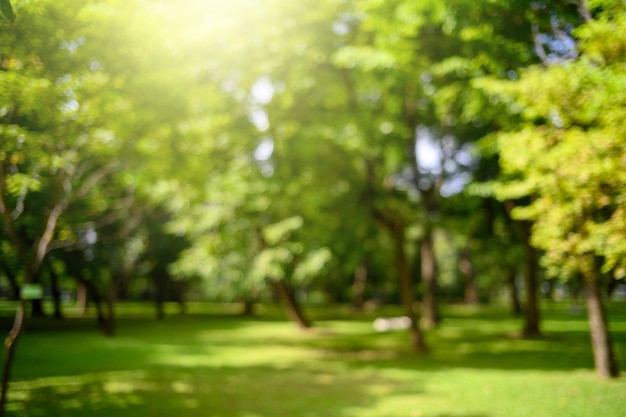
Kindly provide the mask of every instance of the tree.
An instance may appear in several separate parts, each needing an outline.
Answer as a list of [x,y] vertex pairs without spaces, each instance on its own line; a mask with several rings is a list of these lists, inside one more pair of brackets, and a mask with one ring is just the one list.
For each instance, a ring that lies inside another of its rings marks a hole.
[[488,87],[491,92],[503,88],[505,100],[524,117],[526,123],[517,130],[498,135],[503,172],[508,176],[496,190],[499,199],[530,197],[530,203],[515,208],[511,213],[515,218],[532,222],[531,244],[546,252],[542,260],[549,274],[568,280],[580,275],[585,281],[587,304],[596,371],[601,376],[613,378],[618,372],[600,291],[600,284],[607,273],[621,279],[624,275],[626,248],[623,241],[626,234],[623,204],[626,179],[621,168],[626,154],[624,121],[626,105],[623,92],[626,81],[625,61],[626,57],[626,8],[622,2],[601,1],[591,3],[582,15],[586,22],[575,30],[580,55],[577,59],[529,69],[518,81],[509,85],[498,84]]
[[15,19],[15,15],[10,1],[8,0],[0,0],[0,9],[5,19],[12,21]]
[[[80,56],[73,53],[80,45],[80,35],[73,24],[56,31],[54,22],[41,19],[40,13],[52,12],[72,22],[79,9],[58,5],[38,4],[22,8],[20,21],[9,28],[4,27],[0,41],[4,50],[0,74],[2,115],[0,121],[0,211],[3,227],[27,284],[36,282],[49,250],[67,245],[74,238],[64,216],[72,206],[88,200],[98,193],[100,183],[115,170],[116,164],[109,154],[111,147],[101,126],[91,120],[90,104],[94,104],[94,93],[102,84],[99,75],[81,65]],[[5,342],[5,360],[1,409],[5,401],[9,372],[16,342],[21,332],[25,317],[25,302],[22,298],[16,314],[15,324]],[[41,42],[31,42],[31,36],[41,38]]]
[[[192,234],[192,247],[185,251],[175,268],[187,274],[198,273],[211,283],[210,288],[229,289],[248,302],[265,291],[268,283],[283,294],[292,293],[291,289],[283,291],[282,285],[295,286],[311,283],[312,276],[319,278],[323,271],[303,273],[303,268],[326,256],[328,247],[343,248],[336,264],[348,269],[345,260],[357,251],[359,260],[363,258],[361,245],[349,247],[337,233],[337,227],[344,227],[351,233],[348,238],[355,242],[354,232],[365,230],[358,222],[363,216],[350,216],[349,208],[359,209],[351,186],[356,176],[349,153],[341,145],[342,131],[349,116],[345,111],[341,72],[327,62],[339,36],[331,30],[341,4],[329,0],[323,9],[308,3],[289,4],[276,2],[275,7],[264,7],[233,22],[233,26],[252,25],[258,29],[252,37],[242,36],[240,31],[225,30],[220,36],[233,40],[229,44],[231,58],[216,75],[216,82],[229,85],[228,90],[220,92],[223,102],[231,105],[223,108],[224,119],[233,120],[238,109],[247,116],[251,123],[221,126],[218,135],[228,135],[231,139],[228,148],[216,154],[216,163],[223,168],[218,176],[214,171],[205,184],[194,184],[195,194],[187,212],[172,225]],[[299,218],[302,224],[287,234],[284,239],[268,242],[265,234]],[[342,220],[346,216],[355,227],[350,230]],[[262,265],[250,264],[250,259],[257,259]],[[193,216],[203,218],[202,222],[193,222]],[[272,50],[272,56],[259,51]]]
[[475,141],[498,128],[497,106],[472,81],[486,75],[500,78],[515,77],[517,68],[538,61],[532,36],[533,6],[526,1],[477,3],[462,1],[428,2],[394,1],[390,2],[367,1],[354,3],[352,12],[339,19],[345,27],[344,43],[335,54],[334,61],[337,66],[346,70],[346,87],[357,123],[366,139],[360,149],[375,175],[373,184],[381,198],[386,187],[396,193],[395,206],[401,201],[404,206],[403,213],[413,213],[403,219],[405,226],[414,226],[421,232],[413,237],[417,250],[410,251],[418,258],[415,274],[421,277],[423,290],[423,320],[426,325],[435,325],[439,318],[436,303],[437,278],[438,274],[434,237],[446,222],[449,206],[444,200],[462,189],[476,168],[476,155],[472,152]]
[[[133,43],[124,34],[137,34],[138,28],[119,21],[107,2],[85,2],[78,6],[65,2],[49,2],[19,3],[20,19],[10,26],[2,21],[0,76],[0,211],[4,233],[2,249],[20,262],[18,267],[25,283],[36,283],[50,251],[79,246],[80,235],[87,232],[97,233],[97,226],[108,225],[120,218],[124,200],[130,194],[135,181],[141,183],[146,167],[139,168],[138,148],[148,141],[145,136],[155,137],[172,118],[183,119],[181,115],[164,106],[164,101],[153,100],[149,106],[145,103],[147,87],[143,83],[150,78],[162,81],[163,72],[171,66],[154,72],[143,71],[140,77],[132,71],[154,57],[147,48],[142,52],[136,37]],[[25,301],[21,300],[16,316],[15,325],[5,343],[6,348],[1,409],[6,398],[8,377],[16,341],[20,334],[25,317]],[[119,23],[124,30],[112,31],[123,43],[102,38],[105,29]],[[151,89],[163,93],[171,91],[157,84]],[[141,113],[127,111],[130,106],[142,107]],[[134,45],[126,57],[122,45]],[[176,104],[170,94],[168,104]],[[184,114],[187,106],[178,106]],[[128,175],[131,170],[139,175]],[[60,28],[58,21],[66,22]]]

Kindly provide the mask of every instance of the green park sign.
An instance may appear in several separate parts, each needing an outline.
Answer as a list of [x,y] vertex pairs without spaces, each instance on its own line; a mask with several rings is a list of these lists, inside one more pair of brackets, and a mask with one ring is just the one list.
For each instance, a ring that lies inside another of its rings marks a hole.
[[40,284],[24,284],[21,288],[21,296],[24,300],[28,300],[43,299],[43,286]]

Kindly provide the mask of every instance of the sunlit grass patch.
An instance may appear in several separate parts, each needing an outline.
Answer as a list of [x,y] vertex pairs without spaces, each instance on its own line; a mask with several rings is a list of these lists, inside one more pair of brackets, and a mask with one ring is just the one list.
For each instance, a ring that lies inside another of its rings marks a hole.
[[[545,339],[524,340],[514,336],[520,325],[519,320],[502,314],[500,310],[451,307],[441,328],[425,333],[433,351],[428,355],[417,355],[410,349],[406,332],[377,333],[372,326],[372,314],[333,317],[328,311],[318,311],[317,328],[301,332],[290,323],[278,320],[275,315],[246,318],[234,315],[231,309],[221,314],[213,306],[186,316],[172,316],[161,322],[141,316],[141,309],[135,306],[119,319],[115,338],[103,338],[92,324],[72,329],[72,319],[55,331],[36,326],[25,334],[19,345],[9,399],[9,416],[177,416],[287,417],[298,416],[381,417],[438,417],[617,416],[626,414],[626,381],[600,381],[593,372],[585,317],[570,315],[559,307],[544,313]],[[625,320],[623,313],[615,324],[618,330]],[[624,340],[624,334],[617,331],[616,340]],[[625,352],[617,348],[623,363]]]

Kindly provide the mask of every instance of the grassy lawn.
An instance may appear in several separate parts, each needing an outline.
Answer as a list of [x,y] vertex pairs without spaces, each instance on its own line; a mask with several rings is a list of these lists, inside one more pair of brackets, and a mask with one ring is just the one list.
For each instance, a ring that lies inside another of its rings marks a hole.
[[[410,353],[405,332],[375,333],[372,327],[373,314],[354,316],[342,308],[309,311],[317,320],[315,329],[303,333],[271,311],[252,318],[239,317],[226,310],[196,305],[187,316],[172,316],[158,323],[144,307],[124,306],[115,338],[107,339],[95,331],[93,320],[67,319],[62,323],[33,322],[19,344],[8,403],[8,416],[131,416],[334,417],[451,417],[626,416],[626,378],[603,382],[593,373],[586,321],[583,313],[572,314],[566,306],[550,306],[544,312],[545,339],[521,340],[514,336],[521,324],[504,311],[493,308],[447,307],[442,328],[426,334],[433,351],[426,357]],[[611,306],[611,326],[622,367],[626,367],[626,304]]]

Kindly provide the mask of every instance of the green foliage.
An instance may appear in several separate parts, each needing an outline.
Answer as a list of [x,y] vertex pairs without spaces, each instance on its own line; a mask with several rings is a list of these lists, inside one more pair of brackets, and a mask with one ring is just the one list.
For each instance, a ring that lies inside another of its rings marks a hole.
[[5,19],[12,21],[15,19],[15,16],[10,0],[0,0],[0,10],[2,13]]
[[496,193],[500,199],[512,199],[529,196],[533,199],[531,204],[513,211],[515,217],[534,221],[532,244],[546,251],[545,262],[551,274],[569,277],[576,273],[593,274],[597,260],[601,260],[602,270],[620,278],[624,276],[626,247],[623,243],[626,236],[624,210],[626,178],[623,174],[626,132],[623,121],[626,116],[626,101],[623,92],[626,87],[626,58],[623,32],[626,27],[626,9],[621,6],[580,27],[576,32],[583,39],[580,43],[581,57],[574,61],[526,71],[518,82],[503,84],[492,84],[488,88],[492,93],[509,94],[523,110],[523,116],[528,122],[516,132],[501,134],[498,138],[503,171],[509,180],[496,187]]
[[289,237],[289,235],[301,228],[303,225],[303,219],[299,216],[294,216],[263,228],[263,237],[266,243],[271,246],[275,245]]
[[[1,65],[0,78],[0,159],[8,174],[4,192],[27,248],[41,235],[48,212],[66,197],[68,203],[55,229],[53,247],[78,248],[81,235],[92,229],[99,233],[94,263],[113,275],[126,267],[138,273],[163,260],[168,273],[184,279],[202,278],[206,292],[234,298],[262,291],[268,277],[345,293],[357,266],[367,263],[372,281],[383,281],[394,267],[389,245],[372,213],[383,214],[387,225],[405,228],[409,255],[417,256],[414,245],[431,227],[450,238],[449,252],[470,245],[483,271],[499,271],[492,258],[514,264],[519,257],[514,247],[504,255],[496,249],[512,239],[500,205],[494,220],[483,204],[496,203],[459,193],[472,176],[489,181],[497,174],[495,157],[475,142],[492,140],[501,129],[517,129],[498,141],[505,174],[516,180],[496,189],[500,198],[518,198],[557,189],[549,198],[566,200],[569,205],[561,211],[539,200],[515,214],[527,218],[545,217],[547,237],[561,240],[550,247],[561,255],[571,249],[585,254],[591,246],[606,262],[605,269],[622,275],[619,227],[621,219],[619,190],[623,183],[620,172],[624,113],[624,18],[620,1],[588,1],[592,20],[570,31],[581,20],[572,2],[491,1],[478,4],[468,0],[424,1],[395,0],[299,2],[234,0],[230,2],[92,0],[81,3],[43,0],[17,3],[19,18],[12,24],[0,22]],[[539,60],[531,34],[537,30],[545,48],[558,39],[556,29],[579,40],[580,59],[544,68],[526,68]],[[154,212],[165,223],[162,238],[188,242],[175,259],[151,253],[147,229]],[[427,139],[436,155],[431,156],[415,143]],[[457,278],[455,261],[445,270],[450,282]],[[575,220],[593,206],[592,222]],[[585,225],[583,236],[570,233],[577,224]],[[494,187],[483,187],[482,196],[490,198]]]

